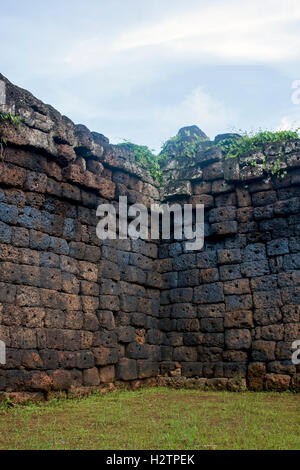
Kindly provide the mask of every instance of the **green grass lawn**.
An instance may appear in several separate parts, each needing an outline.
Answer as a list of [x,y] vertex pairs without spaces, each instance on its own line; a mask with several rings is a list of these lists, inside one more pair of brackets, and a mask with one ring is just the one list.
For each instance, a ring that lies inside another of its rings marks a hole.
[[102,396],[96,395],[80,400],[54,400],[45,404],[36,404],[16,407],[8,409],[0,408],[0,449],[99,449],[124,450],[159,449],[163,450],[232,449],[300,449],[300,396],[292,393],[256,393],[250,392],[238,393],[189,390],[175,390],[159,388],[136,391],[120,391]]

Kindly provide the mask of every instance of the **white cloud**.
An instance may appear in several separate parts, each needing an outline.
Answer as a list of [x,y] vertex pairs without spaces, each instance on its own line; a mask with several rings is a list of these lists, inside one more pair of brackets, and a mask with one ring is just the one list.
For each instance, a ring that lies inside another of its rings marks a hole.
[[289,60],[300,56],[299,48],[300,42],[297,30],[291,30],[291,25],[300,19],[300,4],[298,0],[251,0],[244,0],[241,4],[240,0],[211,2],[205,6],[188,11],[185,15],[178,16],[174,15],[168,19],[147,27],[144,26],[121,36],[115,41],[114,50],[121,51],[152,46],[166,49],[175,55],[186,58],[193,57],[200,61],[217,58],[221,60],[245,62],[277,62],[281,60]]
[[139,63],[141,72],[134,77],[134,83],[142,83],[146,78],[143,68],[155,79],[160,75],[156,67],[160,65],[162,69],[165,64],[190,63],[204,64],[211,63],[283,65],[298,60],[300,56],[300,37],[297,23],[300,19],[300,0],[242,0],[228,0],[224,1],[212,0],[187,7],[185,13],[171,8],[168,17],[164,16],[160,21],[143,18],[138,27],[129,26],[127,33],[123,23],[119,34],[115,30],[110,34],[88,32],[85,38],[77,41],[61,60],[61,69],[76,74],[80,74],[94,70],[101,70],[105,71],[109,68],[116,70],[126,64],[128,74],[130,64],[134,69]]

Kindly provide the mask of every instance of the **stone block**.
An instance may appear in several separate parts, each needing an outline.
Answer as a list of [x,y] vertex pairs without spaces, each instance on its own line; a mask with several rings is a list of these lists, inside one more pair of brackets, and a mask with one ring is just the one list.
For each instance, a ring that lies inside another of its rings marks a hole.
[[247,328],[253,328],[254,326],[252,315],[252,311],[250,310],[238,310],[234,311],[226,312],[224,320],[224,327],[227,328],[238,328],[242,329]]
[[263,340],[278,341],[282,341],[284,338],[284,326],[282,325],[270,325],[266,326],[261,327],[261,337]]
[[201,377],[202,375],[202,369],[203,367],[201,363],[197,362],[185,362],[182,364],[181,375],[184,377]]
[[192,362],[196,362],[197,360],[197,350],[193,347],[182,346],[180,347],[176,347],[174,348],[173,357],[174,361]]
[[224,265],[237,264],[241,263],[242,259],[241,257],[241,253],[240,249],[228,249],[224,250],[218,250],[217,255],[218,253],[218,263]]
[[159,363],[150,361],[138,360],[137,363],[137,368],[138,378],[142,379],[152,377],[157,377],[157,376],[159,372]]
[[269,341],[257,340],[252,343],[252,357],[254,361],[263,362],[274,361],[275,359],[275,347],[276,343],[273,341]]
[[211,226],[212,234],[225,236],[223,235],[228,235],[237,233],[237,222],[235,221],[224,221],[226,222],[214,223]]
[[197,254],[197,267],[203,269],[212,268],[217,266],[217,253],[214,251],[205,251],[207,252],[202,252]]
[[283,255],[289,253],[288,239],[279,239],[277,240],[273,240],[267,243],[267,251],[269,256],[274,256]]
[[21,247],[25,248],[29,246],[29,230],[21,227],[15,227],[14,229],[13,227],[12,238],[12,242],[14,246]]
[[41,173],[29,171],[26,176],[25,187],[28,191],[38,192],[40,193],[44,193],[46,192],[47,184],[47,176],[43,173]]
[[[200,272],[200,283],[208,283],[215,282],[219,281],[219,273],[217,268],[209,268],[207,269],[201,269]],[[189,284],[192,285],[198,285],[199,281],[197,284]]]
[[262,362],[253,362],[248,365],[248,379],[249,389],[255,391],[262,391],[264,387],[264,383],[266,372],[266,365]]
[[241,267],[241,272],[243,276],[248,277],[253,277],[262,276],[270,274],[270,269],[267,260],[262,260],[260,261],[246,262],[240,265]]
[[223,332],[224,330],[224,323],[223,318],[218,317],[216,318],[202,318],[200,321],[200,327],[201,331],[206,332],[212,333],[219,332]]
[[276,374],[270,373],[271,374],[266,374],[266,379],[265,386],[266,390],[279,391],[281,392],[289,389],[291,378],[289,375]]
[[128,381],[137,379],[138,375],[137,370],[137,363],[135,360],[126,358],[122,358],[118,364],[117,363],[116,372],[116,377],[120,380]]
[[202,344],[202,345],[208,347],[212,347],[223,348],[224,346],[224,333],[205,333],[204,335],[203,333]]
[[174,318],[194,318],[197,316],[196,307],[189,303],[180,303],[178,304],[173,304],[172,306],[171,317]]
[[231,295],[225,296],[225,300],[226,310],[234,311],[235,310],[248,310],[252,308],[253,304],[251,295],[246,294],[244,295]]
[[186,287],[195,286],[199,285],[199,270],[197,269],[191,269],[193,270],[188,270],[179,272],[178,277],[178,287]]
[[282,302],[280,292],[278,291],[261,291],[259,292],[254,292],[253,295],[253,299],[254,307],[257,309],[277,308],[282,306]]
[[225,281],[233,280],[241,278],[241,270],[240,265],[224,265],[219,267],[220,279],[220,280]]
[[224,294],[231,295],[249,294],[251,292],[250,289],[249,280],[247,279],[235,279],[237,280],[228,281],[224,282]]
[[194,302],[197,303],[201,303],[205,304],[209,303],[222,302],[224,299],[223,288],[223,284],[221,283],[212,283],[210,284],[206,284],[202,286],[195,287],[194,292]]
[[99,385],[100,381],[99,372],[97,368],[95,367],[88,369],[84,369],[83,374],[83,381],[84,385],[89,386],[95,386]]
[[252,202],[254,206],[261,206],[266,205],[273,204],[277,201],[276,192],[271,190],[269,191],[265,191],[257,192],[252,194]]
[[113,365],[107,365],[109,366],[102,367],[100,368],[99,373],[100,379],[100,383],[113,383],[115,379],[115,366]]
[[247,329],[227,329],[229,330],[225,330],[225,344],[228,349],[239,350],[245,350],[250,349],[252,340],[251,339],[251,335],[249,330]]
[[221,207],[214,209],[212,209],[209,213],[209,222],[212,223],[227,221],[231,221],[236,219],[236,208],[233,206],[229,206],[225,207]]

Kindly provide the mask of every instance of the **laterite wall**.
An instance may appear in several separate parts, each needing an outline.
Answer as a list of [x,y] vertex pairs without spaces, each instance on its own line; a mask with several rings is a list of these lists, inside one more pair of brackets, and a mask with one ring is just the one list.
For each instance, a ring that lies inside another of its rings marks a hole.
[[[71,121],[0,76],[5,81],[7,102],[4,110],[22,117],[19,126],[0,121],[0,133],[7,143],[2,149],[0,167],[0,339],[6,343],[7,365],[0,365],[0,390],[10,392],[48,392],[52,390],[78,391],[84,388],[111,388],[117,381],[181,386],[188,385],[235,389],[247,386],[253,389],[299,389],[300,368],[292,364],[292,342],[300,338],[299,282],[300,256],[299,227],[300,141],[266,146],[261,153],[237,159],[225,160],[220,150],[202,148],[192,166],[189,159],[171,159],[165,163],[163,188],[153,181],[149,173],[135,163],[134,155],[122,147],[111,145],[107,138]],[[96,207],[102,203],[117,203],[119,196],[127,196],[129,204],[137,202],[150,206],[153,202],[205,203],[206,234],[204,248],[199,252],[186,252],[183,241],[99,240],[96,235]],[[264,161],[274,161],[279,157],[286,167],[286,176],[282,179],[270,177],[264,169]]]
[[[163,274],[164,286],[161,296],[161,328],[165,333],[163,351],[163,368],[173,374],[180,373],[186,377],[209,377],[208,383],[217,388],[235,389],[238,381],[253,389],[299,389],[299,367],[292,363],[292,343],[300,337],[300,141],[293,141],[285,144],[278,143],[266,146],[260,153],[237,159],[224,160],[221,152],[209,150],[200,152],[195,166],[189,168],[190,160],[184,158],[176,164],[171,159],[166,166],[165,173],[170,181],[164,193],[164,199],[170,202],[205,204],[205,244],[201,252],[185,252],[185,242],[174,241],[160,245],[159,272]],[[282,163],[285,178],[273,176],[265,170],[266,166],[271,168],[279,157]]]
[[156,271],[155,265],[158,254],[158,244],[138,240],[111,240],[103,243],[96,237],[96,209],[99,204],[117,202],[120,195],[127,195],[129,204],[137,202],[148,205],[159,198],[158,189],[148,174],[135,164],[133,156],[128,151],[110,145],[104,136],[90,132],[83,126],[76,126],[69,120],[23,91],[6,82],[8,101],[7,111],[11,110],[23,118],[20,126],[1,124],[1,133],[7,140],[0,166],[0,300],[1,304],[0,325],[0,339],[6,343],[7,362],[5,366],[0,366],[0,389],[12,392],[27,391],[47,392],[51,390],[67,390],[80,387],[97,387],[120,380],[145,379],[159,375],[160,349],[160,334],[158,324],[161,277]]

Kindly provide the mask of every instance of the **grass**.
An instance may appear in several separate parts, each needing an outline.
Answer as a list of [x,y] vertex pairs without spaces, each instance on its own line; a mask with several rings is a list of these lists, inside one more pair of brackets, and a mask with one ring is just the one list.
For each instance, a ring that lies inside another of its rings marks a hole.
[[300,430],[299,395],[288,393],[258,393],[250,392],[238,393],[189,390],[172,390],[159,388],[136,391],[120,391],[102,396],[96,395],[80,400],[53,400],[45,404],[35,404],[7,409],[0,409],[0,449],[24,449],[29,450],[66,449],[131,450],[154,449],[166,450],[231,449],[300,449]]

